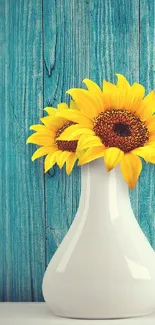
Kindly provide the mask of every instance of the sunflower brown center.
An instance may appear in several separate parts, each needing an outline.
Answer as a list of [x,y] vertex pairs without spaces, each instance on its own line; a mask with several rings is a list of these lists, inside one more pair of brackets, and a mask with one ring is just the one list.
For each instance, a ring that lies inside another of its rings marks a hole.
[[94,120],[94,125],[93,129],[96,135],[101,138],[103,144],[107,147],[117,147],[125,152],[128,152],[136,148],[143,146],[149,139],[149,132],[144,122],[143,122],[136,116],[129,111],[125,110],[118,110],[112,109],[105,112],[101,112]]
[[129,126],[121,123],[117,123],[119,124],[114,125],[113,129],[116,134],[118,134],[119,136],[123,136],[122,137],[131,135],[131,130],[130,132]]
[[62,126],[58,131],[56,134],[55,141],[56,144],[59,150],[73,152],[77,151],[76,150],[78,141],[74,140],[75,141],[58,140],[57,139],[63,132],[64,130],[70,126],[76,124],[73,122],[68,122]]

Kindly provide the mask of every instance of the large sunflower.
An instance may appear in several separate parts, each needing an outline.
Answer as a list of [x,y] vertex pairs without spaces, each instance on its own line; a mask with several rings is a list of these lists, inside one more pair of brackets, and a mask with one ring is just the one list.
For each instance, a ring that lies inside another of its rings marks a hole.
[[[56,113],[62,111],[66,110],[69,106],[65,103],[58,104],[58,109],[50,107],[45,108],[45,110],[49,115],[40,119],[43,124],[32,125],[29,129],[37,132],[33,134],[27,139],[27,143],[31,143],[41,146],[35,152],[32,157],[32,161],[38,158],[47,155],[44,162],[45,170],[46,173],[56,162],[61,169],[66,161],[66,171],[69,176],[72,170],[77,159],[77,141],[63,141],[57,139],[63,132],[66,128],[74,123],[65,119],[67,118],[58,117]],[[74,107],[74,102],[73,104],[71,100],[71,108]]]
[[123,75],[117,74],[118,81],[116,85],[106,81],[103,82],[103,92],[96,83],[88,79],[83,80],[89,90],[74,88],[67,91],[72,97],[79,110],[75,109],[63,110],[57,114],[72,121],[77,124],[69,127],[60,135],[59,139],[78,140],[78,150],[82,150],[86,149],[79,160],[79,165],[87,163],[97,158],[104,156],[104,161],[108,172],[119,164],[124,178],[131,189],[133,189],[141,172],[142,164],[140,157],[144,158],[146,162],[155,163],[155,116],[152,116],[155,110],[155,92],[151,91],[144,99],[145,90],[142,85],[135,83],[131,86]]

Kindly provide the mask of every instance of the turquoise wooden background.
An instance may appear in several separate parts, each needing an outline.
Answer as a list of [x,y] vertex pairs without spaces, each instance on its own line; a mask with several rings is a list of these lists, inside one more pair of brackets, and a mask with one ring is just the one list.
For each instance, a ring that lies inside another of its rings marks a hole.
[[[70,177],[66,176],[64,170],[60,171],[55,167],[53,176],[43,174],[43,159],[32,163],[30,157],[35,149],[33,145],[26,146],[25,142],[29,132],[29,126],[33,123],[38,123],[40,118],[43,114],[43,107],[47,105],[55,105],[59,102],[66,99],[65,92],[69,87],[80,86],[83,78],[90,77],[101,85],[102,79],[114,80],[114,74],[118,72],[124,74],[131,82],[139,81],[149,90],[155,88],[155,0],[33,0],[0,0],[0,93],[1,103],[0,110],[1,114],[0,123],[0,178],[1,182],[0,191],[0,301],[42,301],[41,285],[44,272],[47,264],[70,226],[77,208],[80,194],[80,170],[76,167]],[[153,165],[145,165],[137,187],[131,194],[132,206],[142,228],[150,241],[151,245],[155,248],[155,169]]]

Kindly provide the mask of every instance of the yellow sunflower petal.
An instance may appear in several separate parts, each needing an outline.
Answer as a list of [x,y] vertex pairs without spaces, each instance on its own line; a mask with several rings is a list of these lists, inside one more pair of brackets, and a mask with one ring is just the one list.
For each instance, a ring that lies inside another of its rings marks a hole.
[[144,99],[143,101],[145,106],[150,110],[152,114],[155,112],[155,92],[153,89]]
[[66,123],[67,123],[67,120],[64,118],[57,115],[57,112],[54,118],[52,116],[48,116],[41,118],[40,119],[40,120],[48,129],[53,128],[59,129],[60,128]]
[[40,117],[40,121],[45,125],[48,125],[52,123],[53,119],[52,120],[52,116],[46,116],[41,118]]
[[42,132],[43,130],[43,132],[47,130],[47,129],[44,125],[38,124],[34,125],[32,125],[30,126],[30,130],[32,130],[40,132],[41,131]]
[[46,157],[44,162],[44,166],[45,174],[50,168],[54,167],[53,166],[56,162],[56,156],[59,155],[60,152],[58,151],[60,150],[56,151],[53,153],[49,153]]
[[97,98],[101,106],[102,109],[103,103],[103,93],[100,88],[96,83],[91,80],[86,78],[86,79],[83,80],[83,81],[86,85],[88,89],[88,91],[90,91],[95,98]]
[[118,148],[114,147],[109,147],[111,148],[106,149],[104,155],[104,160],[106,167],[106,168],[108,172],[119,164],[124,154],[124,152]]
[[87,135],[88,136],[82,135],[79,140],[78,143],[77,150],[83,150],[91,147],[95,147],[102,146],[102,143],[99,137],[97,136],[93,136],[89,135],[91,136]]
[[104,156],[104,151],[105,149],[103,145],[99,147],[94,147],[90,148],[87,150],[81,155],[80,155],[78,164],[79,166],[84,164],[89,163],[89,162],[102,157]]
[[93,128],[93,122],[88,118],[82,115],[80,111],[76,110],[69,109],[67,110],[63,110],[58,112],[57,115],[58,116],[60,116],[67,119],[68,120],[76,123],[80,123],[80,125],[87,127]]
[[58,109],[59,110],[68,109],[68,105],[65,103],[61,103],[57,105]]
[[117,83],[118,93],[116,101],[116,108],[119,109],[123,109],[130,110],[131,100],[131,87],[129,83],[126,78],[122,75],[120,74],[116,74],[118,80]]
[[155,111],[155,92],[154,90],[152,91],[143,99],[142,104],[140,108],[140,117],[142,121],[146,121],[152,117],[152,115]]
[[69,140],[69,136],[70,138],[72,134],[75,130],[79,129],[79,125],[78,124],[74,124],[74,125],[69,126],[60,134],[61,135],[57,137],[57,140]]
[[49,153],[54,152],[58,149],[57,148],[56,146],[51,146],[53,147],[41,147],[35,151],[31,158],[33,162],[35,159],[36,159],[41,157]]
[[52,127],[53,126],[60,128],[64,126],[68,121],[68,120],[59,116],[57,116],[53,119],[52,123]]
[[86,151],[86,150],[77,151],[76,149],[76,154],[78,161]]
[[148,145],[144,146],[145,147],[138,148],[132,151],[133,153],[138,155],[145,159],[146,162],[149,163],[154,163],[155,159],[155,142],[149,142]]
[[108,81],[104,80],[103,81],[103,93],[111,94],[109,93],[114,94],[118,91],[118,90],[115,84],[112,83]]
[[93,130],[89,129],[90,128],[80,127],[77,123],[76,125],[72,125],[64,130],[62,134],[58,137],[58,140],[78,140],[81,134],[95,135],[93,134],[95,134]]
[[56,161],[60,169],[61,169],[68,158],[72,153],[68,151],[61,151],[59,155],[56,157]]
[[74,166],[77,159],[76,155],[74,154],[76,153],[71,153],[71,155],[67,158],[66,163],[66,171],[67,175],[71,175],[70,174],[72,171]]
[[142,85],[138,83],[134,83],[131,87],[131,94],[129,94],[129,110],[134,113],[139,117],[140,115],[142,105],[142,101],[145,93],[145,89]]
[[36,131],[35,135],[36,134],[37,135],[41,133],[41,134],[48,135],[50,137],[54,137],[55,133],[55,129],[51,126],[52,127],[48,127],[44,125],[38,124],[34,125],[32,125],[30,126],[30,130]]
[[70,109],[74,109],[72,110],[76,109],[74,110],[79,110],[79,109],[76,103],[74,102],[76,101],[70,100]]
[[85,78],[83,81],[83,83],[85,83],[89,91],[90,91],[94,92],[94,96],[96,94],[99,96],[103,95],[102,94],[102,92],[100,88],[95,82],[88,78]]
[[130,90],[131,88],[131,87],[129,83],[125,77],[121,74],[116,74],[118,80],[117,81],[117,86],[121,91],[126,92]]
[[57,147],[56,151],[59,151],[59,152],[55,159],[55,163],[57,163],[57,164],[61,170],[62,167],[60,165],[61,156],[63,152],[62,150],[59,150],[57,146],[55,147]]
[[155,131],[151,131],[149,137],[149,139],[148,143],[154,142],[155,140]]
[[147,127],[149,131],[150,132],[155,131],[155,116],[151,116],[146,122]]
[[42,146],[52,146],[54,144],[54,140],[52,136],[48,136],[50,135],[46,133],[36,132],[38,133],[32,134],[29,138],[28,136],[27,143],[31,143],[36,144]]
[[139,156],[143,158],[147,161],[148,155],[148,150],[147,146],[143,147],[140,147],[132,150],[131,153],[135,155]]
[[127,80],[123,75],[117,74],[117,76],[118,80],[117,85],[119,92],[119,94],[117,102],[117,106],[118,110],[119,108],[127,110],[134,112],[138,110],[144,96],[145,92],[145,88],[141,85],[140,84],[135,82],[131,87],[129,83]]
[[136,97],[137,100],[142,100],[145,94],[145,88],[140,84],[135,82],[131,87],[131,93],[132,93],[134,98]]
[[154,164],[155,164],[155,152],[154,155],[150,156],[150,157],[148,162]]
[[105,105],[105,109],[114,109],[112,108],[119,109],[129,109],[129,107],[131,99],[131,87],[126,79],[123,75],[117,74],[118,81],[116,85],[106,81],[103,82],[103,93]]
[[118,108],[115,106],[118,106],[119,108],[118,101],[118,95],[119,95],[117,86],[115,84],[108,82],[104,80],[103,83],[103,98],[106,111],[107,109]]
[[51,116],[55,116],[57,109],[52,107],[45,107],[44,110]]
[[142,168],[142,164],[141,160],[138,156],[131,154],[133,153],[130,153],[126,154],[122,157],[120,165],[121,167],[121,171],[124,178],[128,185],[129,185],[130,189],[132,189],[134,188],[137,181],[141,172]]
[[154,130],[149,133],[150,137],[149,138],[151,138],[153,136],[155,136],[155,131]]
[[99,111],[100,113],[101,109],[100,104],[96,98],[92,96],[91,95],[89,91],[82,89],[78,88],[74,88],[67,91],[67,93],[71,95],[74,100],[79,108],[83,113],[85,116],[92,120],[97,116]]
[[155,139],[154,141],[150,141],[150,139],[147,144],[149,147],[150,145],[152,149],[153,148],[154,150],[155,146]]
[[[153,163],[154,165],[155,161],[155,138],[154,141],[150,142],[152,141],[149,140],[148,144],[141,148],[138,148],[137,147],[137,152],[135,148],[136,153],[140,156],[144,158],[147,163]],[[141,149],[140,155],[138,151],[140,151],[138,150]],[[142,151],[142,155],[141,153]],[[143,148],[143,151],[142,149]]]
[[73,133],[69,136],[68,140],[77,140],[79,139],[81,135],[85,135],[85,136],[89,135],[90,136],[94,136],[95,134],[96,133],[92,130],[88,128],[83,127],[79,128],[81,127],[77,128],[77,130],[73,131]]

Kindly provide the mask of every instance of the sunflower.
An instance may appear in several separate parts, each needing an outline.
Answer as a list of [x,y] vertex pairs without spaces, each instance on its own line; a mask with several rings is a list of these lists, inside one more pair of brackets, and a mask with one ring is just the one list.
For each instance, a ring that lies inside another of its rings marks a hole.
[[[44,109],[48,114],[47,116],[40,119],[43,124],[32,125],[29,129],[37,132],[33,134],[27,139],[27,143],[31,143],[41,146],[34,153],[32,157],[32,161],[38,158],[47,155],[44,162],[45,172],[47,172],[56,162],[60,168],[62,168],[66,161],[66,173],[69,175],[71,172],[78,157],[77,146],[77,141],[64,141],[56,139],[62,134],[65,129],[74,124],[72,121],[68,121],[66,118],[58,117],[57,112],[63,111],[67,109],[68,105],[64,103],[59,104],[57,110],[56,108],[48,107]],[[71,109],[76,107],[71,100]]]
[[153,90],[144,98],[145,89],[142,85],[135,83],[131,86],[123,75],[117,74],[117,85],[106,81],[103,82],[103,92],[96,83],[88,79],[83,80],[89,90],[74,88],[67,91],[72,97],[79,110],[76,109],[62,110],[57,115],[72,121],[76,124],[70,126],[60,135],[59,139],[78,140],[77,150],[86,150],[81,156],[79,160],[79,165],[87,163],[95,159],[103,156],[107,171],[109,171],[120,164],[121,171],[125,180],[131,189],[133,189],[138,179],[142,169],[142,162],[140,158],[144,158],[145,162],[155,163],[155,116],[152,116],[155,111],[155,93]]

